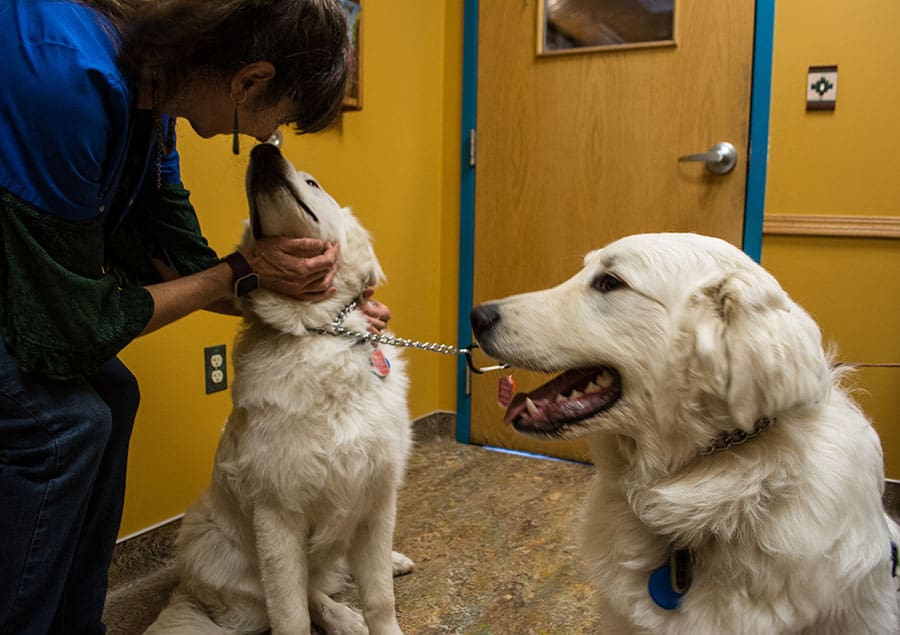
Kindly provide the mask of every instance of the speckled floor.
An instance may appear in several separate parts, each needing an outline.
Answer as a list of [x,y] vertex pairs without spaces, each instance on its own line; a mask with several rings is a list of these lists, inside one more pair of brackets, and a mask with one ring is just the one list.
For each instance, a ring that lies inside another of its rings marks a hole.
[[[412,456],[398,506],[395,547],[417,562],[415,573],[394,580],[398,614],[402,630],[411,635],[465,634],[492,635],[558,634],[573,635],[596,632],[592,614],[592,591],[581,574],[572,529],[578,509],[588,486],[592,469],[587,465],[514,455],[456,443],[451,436],[453,416],[440,414],[416,425],[417,446]],[[175,582],[171,564],[172,548],[177,522],[119,545],[110,575],[110,590],[105,618],[110,635],[130,635],[142,632],[162,607]],[[344,599],[355,604],[352,590]]]

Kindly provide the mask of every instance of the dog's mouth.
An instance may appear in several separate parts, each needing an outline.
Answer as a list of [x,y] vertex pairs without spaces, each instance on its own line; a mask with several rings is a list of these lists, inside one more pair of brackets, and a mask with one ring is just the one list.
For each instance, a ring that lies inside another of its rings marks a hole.
[[298,205],[314,222],[318,224],[319,220],[315,213],[313,213],[309,206],[306,204],[293,188],[289,187],[289,191]]
[[503,420],[522,432],[545,435],[561,435],[565,428],[591,418],[611,407],[621,397],[621,380],[618,371],[604,366],[568,370],[530,393],[518,393],[513,399]]

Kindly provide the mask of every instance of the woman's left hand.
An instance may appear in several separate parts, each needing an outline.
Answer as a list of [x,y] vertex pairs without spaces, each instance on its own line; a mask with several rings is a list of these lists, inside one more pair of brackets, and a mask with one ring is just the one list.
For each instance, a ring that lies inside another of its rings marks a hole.
[[369,331],[373,333],[381,333],[386,327],[387,323],[391,317],[391,311],[386,305],[372,298],[375,290],[371,287],[364,290],[360,307],[369,323]]

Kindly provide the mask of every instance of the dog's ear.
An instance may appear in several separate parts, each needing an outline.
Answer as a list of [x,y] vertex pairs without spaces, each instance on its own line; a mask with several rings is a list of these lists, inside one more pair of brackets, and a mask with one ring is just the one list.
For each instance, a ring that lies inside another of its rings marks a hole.
[[760,417],[773,417],[793,408],[818,403],[826,398],[831,388],[831,377],[818,326],[806,312],[790,299],[774,278],[760,267],[736,271],[701,287],[689,300],[685,325],[693,331],[693,356],[689,371],[698,388],[725,406],[736,427],[749,431]]

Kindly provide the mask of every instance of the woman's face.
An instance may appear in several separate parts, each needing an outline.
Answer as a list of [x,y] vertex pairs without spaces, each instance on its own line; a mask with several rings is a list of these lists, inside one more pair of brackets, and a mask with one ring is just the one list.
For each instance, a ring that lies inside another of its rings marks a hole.
[[235,107],[237,111],[238,132],[265,141],[284,123],[290,120],[296,105],[290,99],[284,98],[270,105],[260,106],[275,72],[274,66],[265,60],[248,64],[226,79],[219,77],[198,77],[193,81],[185,82],[181,91],[173,97],[168,113],[187,119],[197,134],[203,138],[232,133],[234,127]]
[[[237,105],[238,132],[253,137],[261,141],[267,140],[281,125],[290,120],[294,105],[292,101],[285,98],[270,106],[259,108],[247,101]],[[233,130],[235,104],[226,99],[219,97],[196,107],[184,115],[199,136],[206,138],[221,134],[231,134]]]

